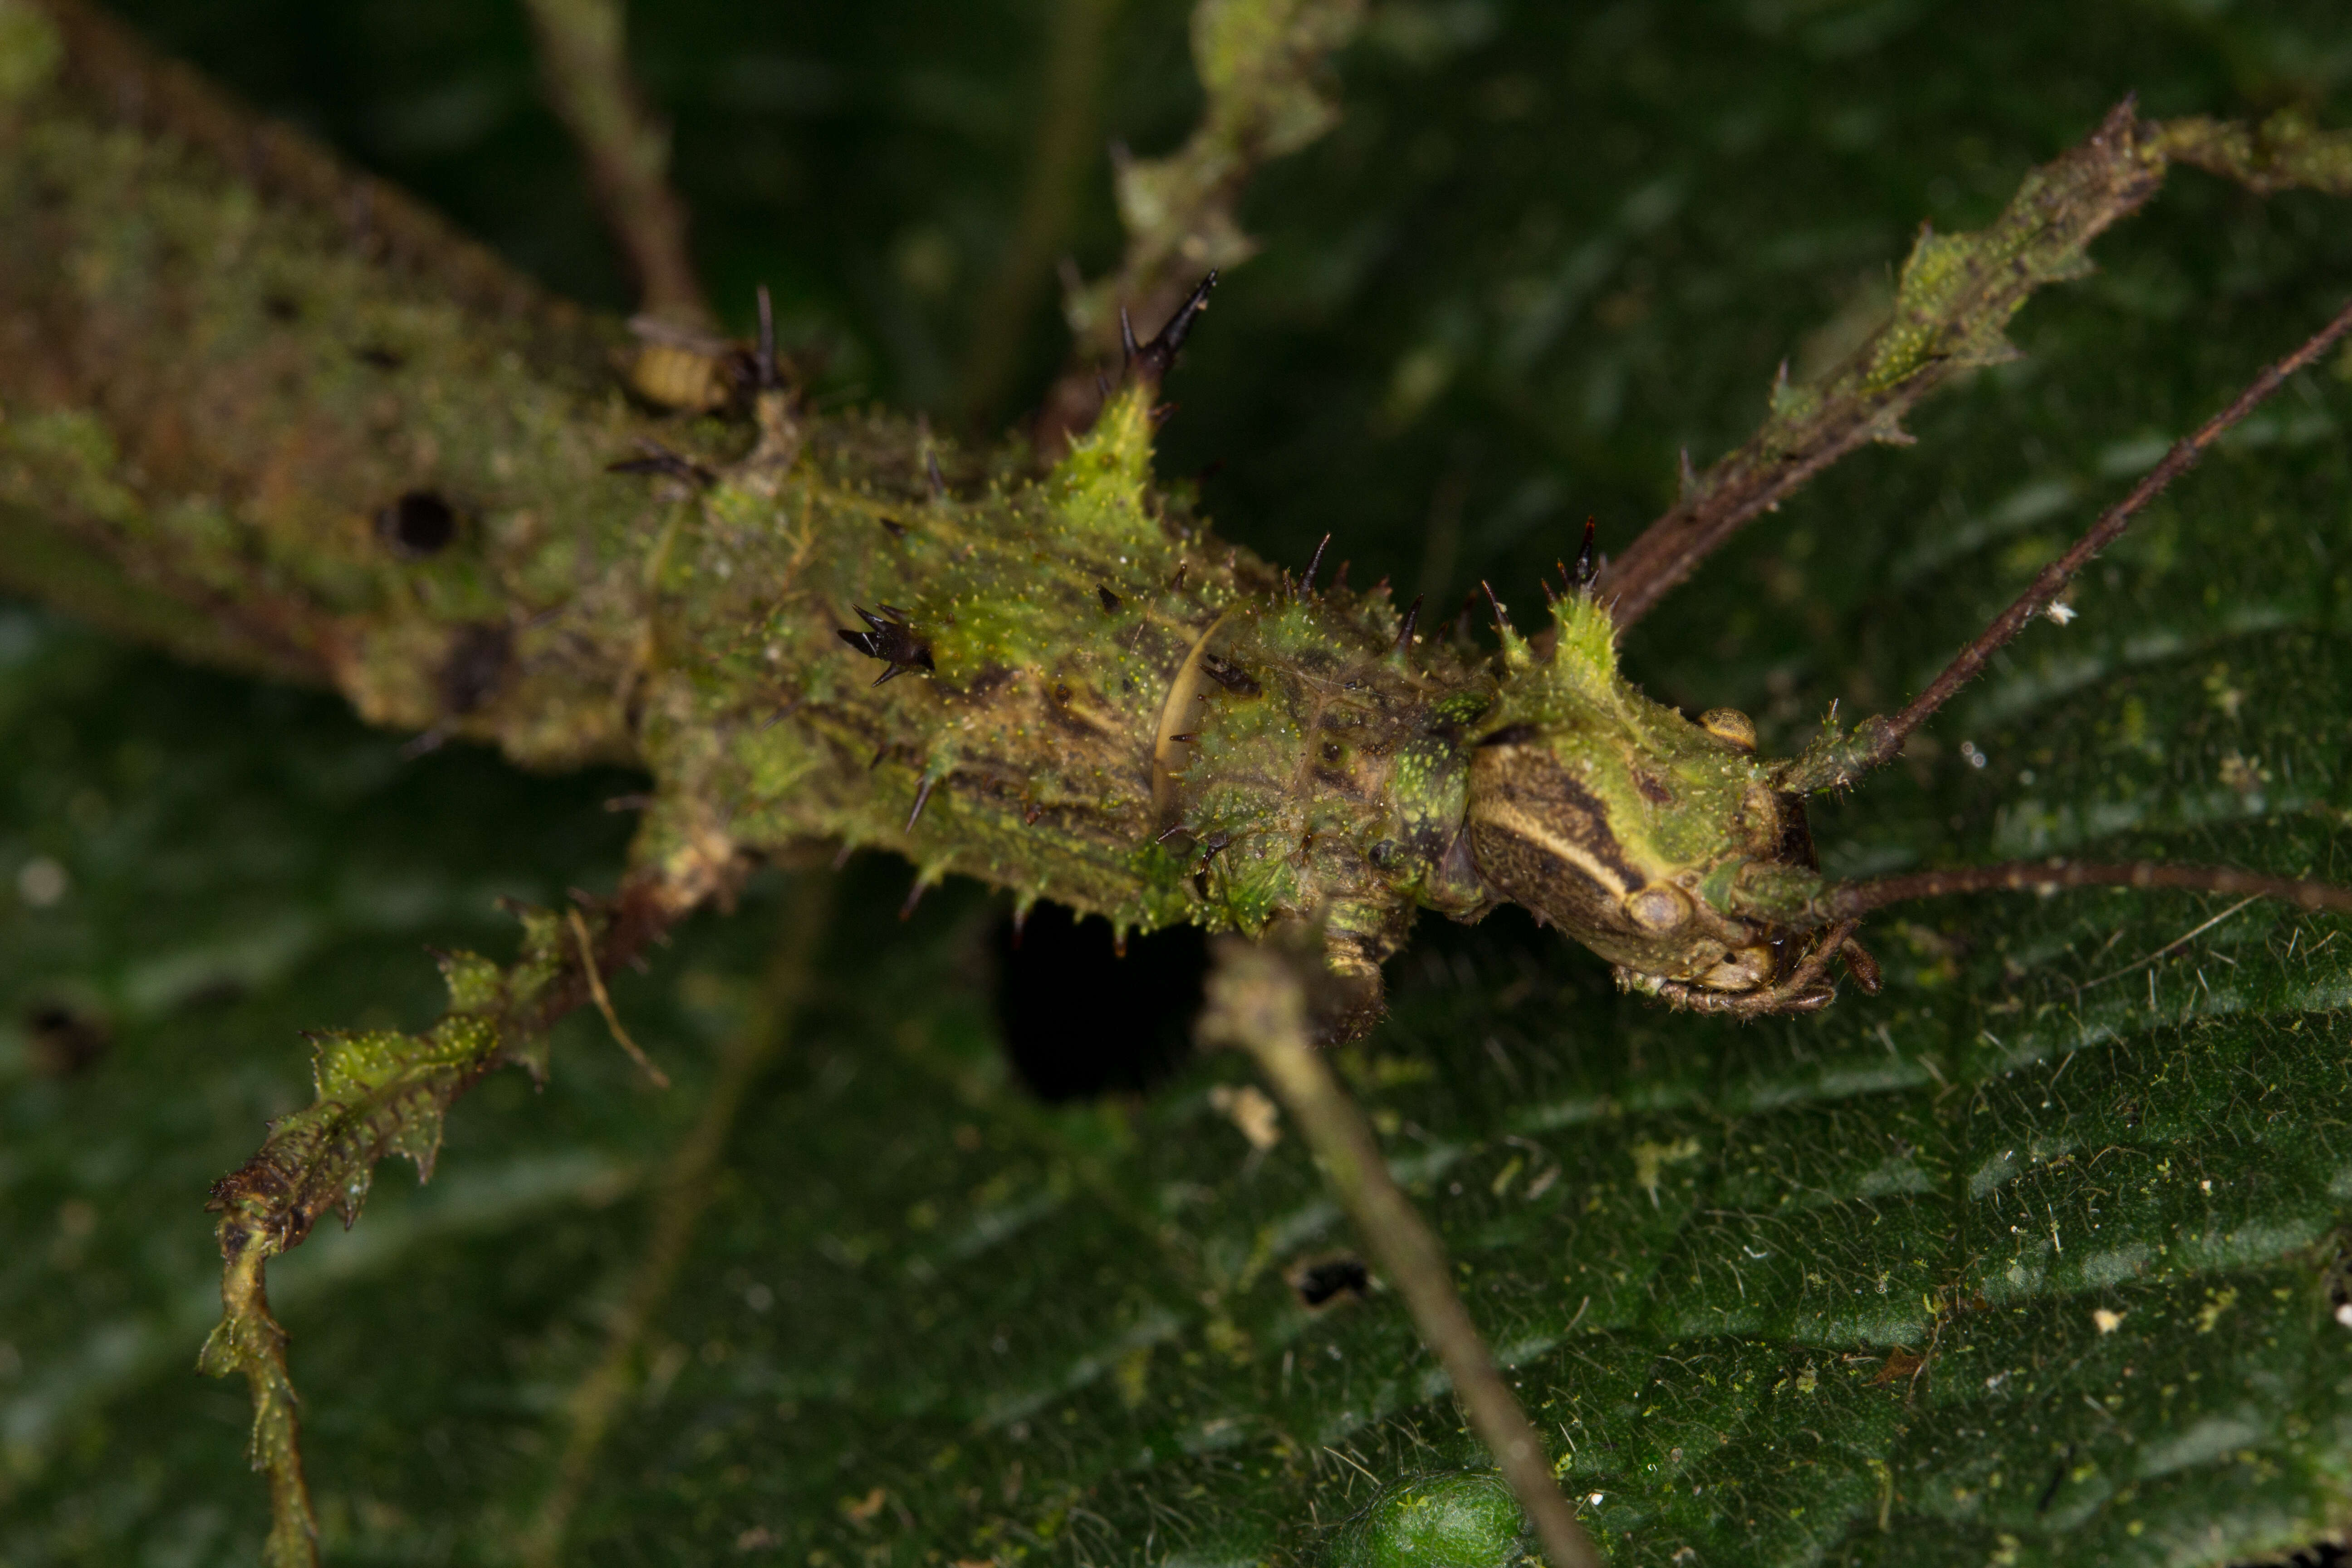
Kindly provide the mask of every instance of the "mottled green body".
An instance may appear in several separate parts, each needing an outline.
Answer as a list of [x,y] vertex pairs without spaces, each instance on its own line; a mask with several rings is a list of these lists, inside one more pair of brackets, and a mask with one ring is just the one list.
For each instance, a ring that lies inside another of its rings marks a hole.
[[[131,626],[212,600],[223,656],[337,685],[375,722],[491,742],[530,767],[630,758],[656,780],[637,858],[683,905],[723,886],[744,858],[832,842],[903,853],[926,882],[954,872],[1107,917],[1123,932],[1187,921],[1254,933],[1280,918],[1323,922],[1336,969],[1368,982],[1423,906],[1472,917],[1495,901],[1465,836],[1478,726],[1540,721],[1559,746],[1617,757],[1626,776],[1734,764],[1704,731],[1635,696],[1615,674],[1606,617],[1572,600],[1565,685],[1515,644],[1501,672],[1449,641],[1405,640],[1386,595],[1302,584],[1211,535],[1181,490],[1153,484],[1149,389],[1128,386],[1057,465],[1041,471],[1018,447],[983,461],[936,445],[916,423],[875,415],[796,419],[788,396],[767,394],[756,420],[667,416],[628,402],[612,368],[624,339],[536,295],[386,194],[292,145],[269,151],[261,181],[305,200],[257,200],[207,148],[110,128],[82,112],[71,84],[26,94],[1,173],[15,320],[68,324],[13,384],[0,438],[0,495],[31,551],[75,552],[116,564],[119,578],[89,606]],[[1608,897],[1530,901],[1622,963],[1683,980],[1709,966],[1656,941],[1620,942],[1623,896],[1758,843],[1747,763],[1710,794],[1684,782],[1667,803],[1614,790],[1554,825],[1605,858],[1641,843],[1641,868],[1603,877]],[[897,679],[841,638],[879,615],[927,658]],[[453,536],[420,549],[396,527],[404,496],[446,505]],[[608,471],[652,442],[680,459],[650,477]]]
[[[912,859],[925,880],[957,872],[1108,917],[1123,931],[1185,921],[1254,932],[1278,917],[1328,919],[1342,966],[1366,968],[1398,945],[1416,902],[1466,914],[1486,905],[1463,842],[1467,719],[1489,704],[1489,676],[1445,646],[1402,647],[1385,592],[1317,591],[1213,539],[1181,499],[1150,484],[1149,398],[1139,386],[1113,398],[1097,428],[1045,475],[933,486],[919,437],[861,444],[781,426],[766,447],[709,487],[683,496],[654,574],[653,659],[639,725],[644,756],[663,784],[641,852],[680,868],[725,850],[766,851],[813,839],[885,847]],[[841,637],[877,605],[927,662],[897,674]]]
[[[1490,676],[1444,645],[1402,649],[1386,595],[1292,590],[1279,572],[1213,540],[1180,495],[1151,483],[1149,398],[1136,387],[1050,472],[1013,447],[984,464],[936,447],[914,422],[875,416],[797,421],[773,398],[764,424],[669,416],[628,402],[613,370],[625,339],[541,296],[387,192],[290,142],[186,136],[221,111],[197,90],[168,107],[182,137],[158,138],[111,123],[102,37],[68,51],[79,77],[26,85],[11,104],[0,177],[11,320],[50,326],[21,353],[0,428],[0,497],[24,563],[49,553],[88,561],[86,607],[131,628],[178,636],[189,600],[216,612],[206,643],[223,658],[338,686],[375,722],[493,743],[528,767],[634,759],[656,779],[638,859],[686,903],[723,884],[742,858],[826,840],[903,852],[927,881],[954,871],[1108,917],[1124,931],[1188,920],[1253,931],[1285,915],[1328,920],[1343,966],[1363,969],[1397,945],[1417,901],[1467,914],[1486,902],[1463,847],[1464,721],[1486,706]],[[896,606],[932,666],[876,687],[880,668],[836,636],[879,605]],[[457,522],[446,546],[404,546],[394,510],[410,495],[446,503]],[[608,472],[652,440],[686,458],[701,481]]]

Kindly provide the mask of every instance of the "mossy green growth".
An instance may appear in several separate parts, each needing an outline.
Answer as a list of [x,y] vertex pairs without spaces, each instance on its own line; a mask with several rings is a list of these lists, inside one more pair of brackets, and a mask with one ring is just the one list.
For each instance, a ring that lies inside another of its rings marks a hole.
[[1332,1543],[1329,1568],[1502,1568],[1521,1559],[1526,1521],[1506,1482],[1491,1472],[1466,1471],[1413,1478],[1385,1489]]

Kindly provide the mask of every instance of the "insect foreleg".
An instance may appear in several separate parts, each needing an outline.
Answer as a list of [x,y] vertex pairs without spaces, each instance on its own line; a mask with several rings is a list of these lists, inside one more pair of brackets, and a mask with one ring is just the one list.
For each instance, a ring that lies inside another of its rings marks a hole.
[[1382,1272],[1403,1298],[1424,1343],[1437,1355],[1473,1427],[1493,1456],[1532,1525],[1550,1568],[1600,1568],[1601,1559],[1561,1492],[1543,1445],[1500,1373],[1454,1286],[1442,1245],[1390,1174],[1371,1127],[1311,1042],[1309,989],[1301,969],[1279,939],[1256,946],[1227,938],[1220,942],[1200,1029],[1204,1043],[1246,1048],[1294,1120]]
[[1980,672],[1991,657],[2053,605],[2081,569],[2116,540],[2171,481],[2195,466],[2213,443],[2278,390],[2290,376],[2312,364],[2352,331],[2352,302],[2325,327],[2290,354],[2265,369],[2227,406],[2171,447],[2164,458],[2058,558],[2042,569],[2028,588],[1954,658],[1934,680],[1895,716],[1866,718],[1847,736],[1830,732],[1792,762],[1779,781],[1780,788],[1801,795],[1843,786],[1895,758],[1906,738]]

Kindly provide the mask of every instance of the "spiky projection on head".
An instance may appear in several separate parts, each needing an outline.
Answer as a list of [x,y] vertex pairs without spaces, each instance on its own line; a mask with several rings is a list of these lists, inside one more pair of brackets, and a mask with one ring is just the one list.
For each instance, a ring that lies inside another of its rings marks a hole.
[[1646,698],[1619,674],[1612,619],[1589,594],[1575,590],[1555,602],[1555,631],[1548,651],[1501,623],[1503,676],[1496,703],[1480,720],[1471,755],[1468,829],[1478,869],[1491,888],[1612,962],[1627,984],[1677,996],[1759,994],[1790,975],[1800,958],[1793,922],[1820,880],[1801,802],[1776,788],[1775,766],[1757,757],[1755,728],[1743,713],[1717,709],[1694,722]]

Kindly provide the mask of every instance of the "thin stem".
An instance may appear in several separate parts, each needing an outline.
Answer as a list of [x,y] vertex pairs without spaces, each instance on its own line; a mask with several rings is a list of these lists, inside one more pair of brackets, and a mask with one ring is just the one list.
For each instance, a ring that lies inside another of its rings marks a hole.
[[580,910],[575,907],[569,911],[569,921],[582,961],[583,975],[593,1000],[614,1039],[656,1088],[668,1089],[672,1081],[635,1042],[622,1023],[607,992],[594,957],[593,938]]
[[1551,1568],[1600,1568],[1601,1559],[1558,1487],[1545,1447],[1502,1376],[1452,1282],[1442,1245],[1390,1174],[1371,1128],[1310,1042],[1305,986],[1286,954],[1229,939],[1219,947],[1202,1026],[1203,1039],[1248,1049],[1296,1122],[1382,1272],[1403,1298],[1424,1342],[1438,1357],[1476,1434],[1493,1456],[1534,1528]]
[[2110,507],[2068,550],[2037,574],[2032,584],[1946,667],[1924,690],[1891,720],[1876,715],[1857,726],[1852,736],[1808,752],[1782,782],[1782,787],[1800,794],[1842,786],[1895,757],[1906,738],[1979,673],[1991,658],[2053,604],[2081,569],[2122,534],[2138,514],[2176,479],[2194,467],[2216,440],[2271,396],[2293,375],[2322,357],[2352,330],[2352,302],[2348,302],[2327,325],[2288,355],[2263,370],[2230,405],[2173,447],[2128,494]]
[[1025,185],[1009,244],[971,325],[960,397],[964,414],[974,422],[991,416],[1004,399],[1058,255],[1066,245],[1087,173],[1101,155],[1098,125],[1104,57],[1119,0],[1059,0],[1053,16],[1037,123]]
[[670,150],[669,130],[652,115],[631,76],[626,59],[625,21],[619,0],[524,0],[538,40],[545,81],[556,110],[580,146],[604,216],[625,252],[641,288],[644,312],[679,327],[706,327],[713,320],[693,267],[686,239],[687,213],[667,179]]
[[1976,892],[2007,890],[2047,893],[2066,889],[2100,886],[2184,889],[2277,900],[2309,910],[2352,914],[2352,888],[2315,880],[2274,877],[2227,868],[2186,866],[2152,862],[2092,863],[2055,861],[2015,862],[1922,872],[1832,888],[1816,900],[1814,912],[1827,919],[1848,918],[1902,901]]
[[600,1359],[576,1385],[568,1403],[569,1429],[552,1485],[520,1543],[519,1558],[530,1568],[560,1563],[571,1522],[593,1481],[602,1444],[634,1386],[633,1365],[650,1327],[676,1285],[702,1216],[713,1194],[719,1164],[751,1090],[783,1045],[807,994],[833,905],[835,878],[822,870],[804,877],[785,915],[786,929],[752,1011],[722,1047],[718,1073],[693,1126],[675,1148],[662,1173],[646,1244]]

